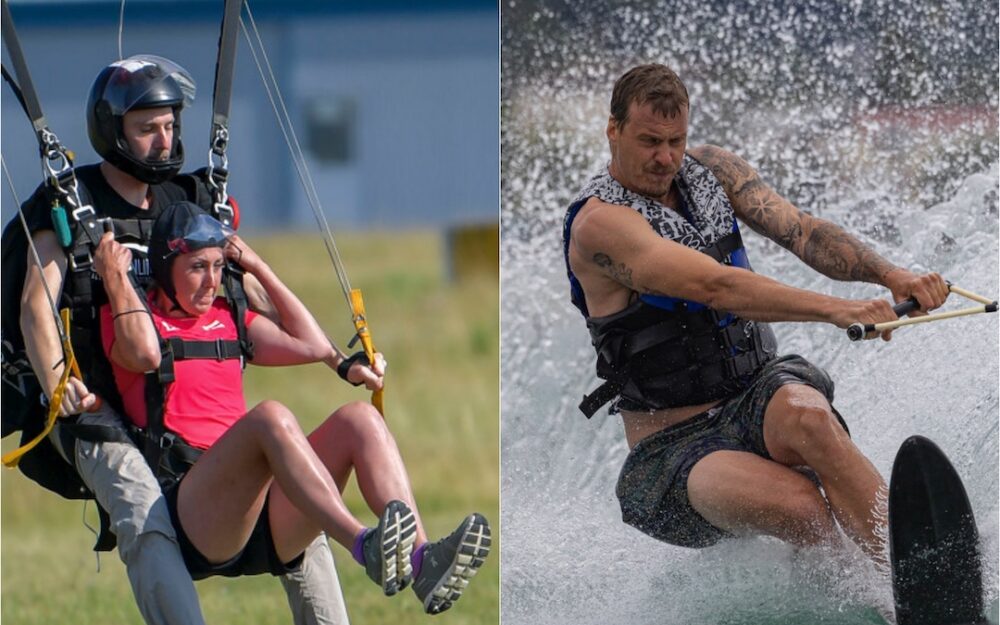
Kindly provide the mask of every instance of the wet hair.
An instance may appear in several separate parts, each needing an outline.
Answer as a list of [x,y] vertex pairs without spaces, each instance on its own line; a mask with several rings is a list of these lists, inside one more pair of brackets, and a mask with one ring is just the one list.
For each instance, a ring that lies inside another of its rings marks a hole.
[[689,108],[689,100],[686,88],[676,73],[663,64],[647,64],[634,67],[619,78],[615,83],[611,99],[610,113],[620,129],[626,123],[630,106],[633,102],[639,105],[650,103],[656,112],[666,117],[673,117],[679,114],[682,108]]

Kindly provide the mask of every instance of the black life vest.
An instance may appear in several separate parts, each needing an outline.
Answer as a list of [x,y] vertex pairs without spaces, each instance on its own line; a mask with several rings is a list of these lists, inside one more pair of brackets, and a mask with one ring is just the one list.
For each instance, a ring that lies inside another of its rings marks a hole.
[[582,288],[569,267],[569,238],[573,219],[591,196],[608,203],[629,206],[641,213],[659,235],[705,253],[720,263],[752,270],[729,199],[712,173],[688,154],[675,180],[681,195],[680,212],[628,190],[605,171],[592,179],[568,209],[563,228],[564,256],[571,288],[571,299],[585,317],[597,358],[597,375],[606,382],[585,397],[579,408],[589,418],[605,403],[617,398],[612,410],[646,411],[699,404],[724,399],[746,388],[756,371],[777,353],[776,339],[768,325],[711,309],[703,304],[666,296],[641,295],[622,311],[602,317],[590,317]]

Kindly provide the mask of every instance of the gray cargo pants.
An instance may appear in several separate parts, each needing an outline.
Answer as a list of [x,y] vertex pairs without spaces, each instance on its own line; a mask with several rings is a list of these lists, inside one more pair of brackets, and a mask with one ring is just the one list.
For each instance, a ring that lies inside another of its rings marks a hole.
[[[93,443],[78,441],[76,447],[76,465],[84,481],[110,516],[111,528],[117,538],[119,554],[126,567],[139,610],[147,625],[205,625],[198,597],[181,555],[165,501],[155,478],[140,451],[134,445],[121,443]],[[325,535],[321,535],[308,547],[303,564],[299,570],[282,577],[295,625],[348,625],[348,617],[332,554]],[[80,423],[121,426],[121,419],[105,404],[98,412],[80,416]]]

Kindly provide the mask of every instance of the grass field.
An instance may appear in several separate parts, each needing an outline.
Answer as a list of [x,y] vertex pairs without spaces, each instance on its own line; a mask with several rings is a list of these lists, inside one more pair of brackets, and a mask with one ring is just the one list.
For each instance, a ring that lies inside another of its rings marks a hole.
[[[363,288],[372,337],[389,362],[385,400],[386,416],[408,466],[422,518],[432,539],[445,535],[471,510],[481,511],[494,525],[493,553],[455,608],[433,619],[438,625],[494,624],[499,621],[498,493],[499,481],[499,306],[497,277],[488,276],[455,284],[445,281],[441,237],[434,233],[344,235],[337,240],[353,286]],[[61,499],[24,479],[18,471],[3,470],[0,494],[0,620],[6,625],[109,625],[142,623],[117,553],[102,555],[98,574],[91,548],[94,536],[81,524],[82,504]],[[316,235],[264,237],[247,239],[301,298],[342,350],[353,333],[348,309],[320,240]],[[269,397],[290,406],[308,432],[340,404],[369,396],[362,390],[350,387],[321,365],[278,369],[249,368],[245,383],[248,405]],[[197,584],[207,623],[283,624],[291,622],[283,589],[270,575],[234,579],[211,579]],[[333,546],[351,621],[354,625],[418,622],[426,618],[411,591],[387,599],[340,545]],[[349,506],[366,525],[374,522],[352,480],[345,496]],[[97,524],[93,504],[86,509],[92,524]],[[2,444],[5,452],[15,444],[12,436]]]

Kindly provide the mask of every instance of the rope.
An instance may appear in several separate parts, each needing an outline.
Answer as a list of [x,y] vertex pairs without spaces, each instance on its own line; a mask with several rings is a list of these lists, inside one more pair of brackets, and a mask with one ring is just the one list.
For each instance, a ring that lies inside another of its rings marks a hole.
[[121,0],[120,5],[118,29],[118,37],[117,41],[118,45],[118,53],[119,61],[123,60],[123,34],[124,24],[125,4],[126,4],[125,0]]
[[284,138],[300,181],[319,228],[323,234],[326,248],[335,270],[348,306],[351,305],[351,287],[331,230],[327,221],[317,192],[307,166],[305,157],[298,140],[279,87],[268,58],[257,26],[248,3],[244,0],[250,29],[246,28],[246,22],[240,17],[241,30],[245,37],[274,113]]
[[[375,362],[373,342],[368,328],[362,295],[360,289],[352,289],[313,181],[308,169],[303,151],[297,137],[255,21],[248,3],[243,0],[250,26],[249,30],[242,16],[240,20],[241,29],[250,48],[252,58],[256,66],[308,202],[313,212],[318,227],[323,235],[323,240],[347,303],[352,312],[352,319],[357,335],[371,364]],[[383,416],[383,389],[372,393],[372,403]]]

